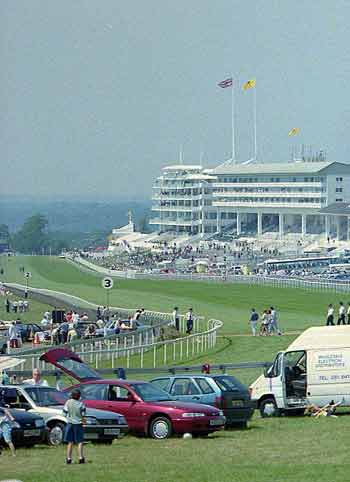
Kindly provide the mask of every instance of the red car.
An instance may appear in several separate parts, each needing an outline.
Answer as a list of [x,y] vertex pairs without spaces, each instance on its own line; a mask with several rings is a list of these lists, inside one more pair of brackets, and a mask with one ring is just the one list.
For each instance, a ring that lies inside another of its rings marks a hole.
[[223,428],[226,420],[222,411],[212,406],[194,403],[180,402],[173,400],[168,393],[145,381],[118,380],[114,379],[107,380],[101,378],[99,374],[88,366],[75,354],[67,349],[51,349],[39,358],[54,365],[73,378],[77,379],[80,383],[65,390],[70,391],[74,388],[79,388],[86,406],[120,413],[126,417],[131,432],[150,436],[155,439],[164,439],[170,437],[172,433],[180,434],[187,433],[204,436]]

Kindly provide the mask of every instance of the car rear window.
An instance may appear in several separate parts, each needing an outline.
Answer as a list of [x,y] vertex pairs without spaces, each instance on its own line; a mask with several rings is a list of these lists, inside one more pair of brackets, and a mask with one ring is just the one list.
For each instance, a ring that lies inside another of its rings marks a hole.
[[231,376],[220,376],[213,378],[216,383],[221,390],[224,391],[247,391],[246,387],[238,381],[238,380]]

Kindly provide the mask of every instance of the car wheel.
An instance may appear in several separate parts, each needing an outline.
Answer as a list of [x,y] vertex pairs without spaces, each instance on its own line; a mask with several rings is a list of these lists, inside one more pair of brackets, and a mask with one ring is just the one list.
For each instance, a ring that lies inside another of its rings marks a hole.
[[277,406],[275,399],[272,397],[270,397],[265,399],[261,402],[259,407],[260,413],[263,418],[280,416],[281,415],[281,411]]
[[56,446],[60,445],[63,441],[64,435],[65,425],[62,423],[58,422],[53,425],[53,426],[49,427],[48,437],[48,441],[49,445]]
[[172,427],[171,423],[169,419],[165,417],[158,417],[151,421],[149,430],[150,436],[154,439],[165,439],[170,437],[172,433]]

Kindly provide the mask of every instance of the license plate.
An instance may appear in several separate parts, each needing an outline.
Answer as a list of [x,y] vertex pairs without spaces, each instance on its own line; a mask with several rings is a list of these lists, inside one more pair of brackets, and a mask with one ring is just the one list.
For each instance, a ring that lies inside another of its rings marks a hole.
[[243,405],[243,401],[241,400],[232,400],[232,406],[235,407],[242,407]]
[[223,425],[223,423],[222,419],[213,419],[211,420],[210,421],[210,425],[212,426]]
[[24,437],[39,436],[40,436],[40,430],[38,429],[34,429],[32,430],[24,430]]
[[120,433],[120,429],[104,429],[104,435],[119,435]]

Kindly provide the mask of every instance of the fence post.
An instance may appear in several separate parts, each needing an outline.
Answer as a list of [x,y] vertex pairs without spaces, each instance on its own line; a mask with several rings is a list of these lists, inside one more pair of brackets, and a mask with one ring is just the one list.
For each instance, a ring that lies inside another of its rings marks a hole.
[[153,356],[153,368],[156,368],[156,345],[154,345]]

